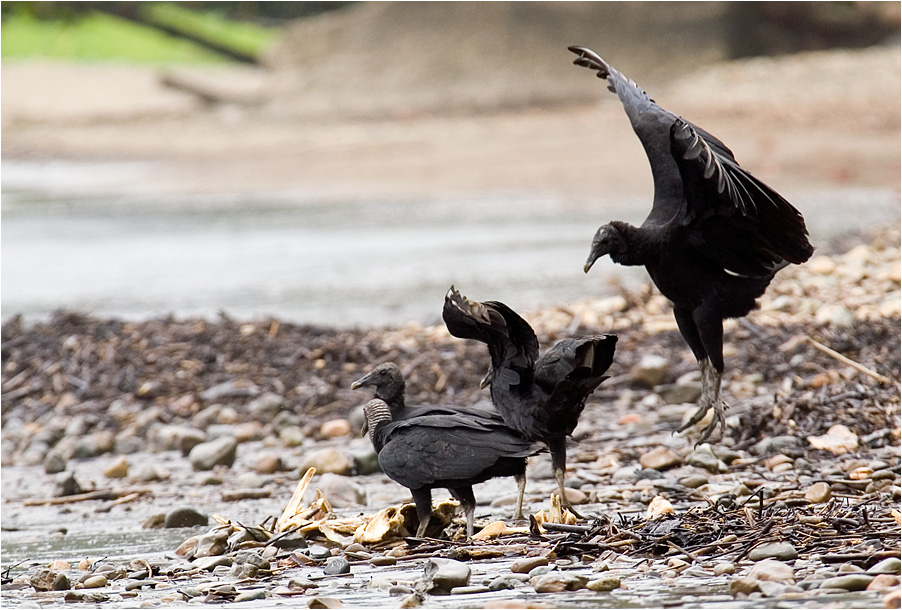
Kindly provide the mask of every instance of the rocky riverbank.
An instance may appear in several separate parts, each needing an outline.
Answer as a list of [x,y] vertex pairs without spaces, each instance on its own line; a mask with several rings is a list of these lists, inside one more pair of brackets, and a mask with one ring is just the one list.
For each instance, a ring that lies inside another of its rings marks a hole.
[[[898,228],[883,228],[822,247],[807,265],[782,271],[755,313],[725,327],[727,435],[711,446],[692,447],[692,437],[672,436],[699,393],[697,368],[677,332],[666,301],[649,289],[527,313],[544,347],[563,337],[603,331],[620,335],[612,376],[590,399],[571,451],[568,493],[584,518],[570,529],[510,529],[467,544],[459,539],[460,524],[451,521],[428,542],[404,540],[404,522],[377,542],[340,530],[405,500],[407,492],[374,470],[372,450],[356,435],[364,394],[349,390],[350,382],[379,362],[394,360],[406,372],[411,403],[469,404],[488,397],[477,388],[489,360],[482,348],[450,337],[443,327],[336,330],[266,321],[156,319],[129,323],[62,311],[43,323],[7,318],[2,329],[4,600],[25,607],[54,600],[107,602],[121,606],[197,600],[225,602],[309,595],[309,606],[438,604],[435,594],[453,592],[466,607],[506,607],[510,603],[615,605],[627,601],[694,604],[837,604],[848,608],[898,603],[899,529],[900,254]],[[298,480],[311,466],[318,470],[302,506],[314,508],[303,536],[278,537],[271,519],[284,509]],[[114,532],[171,531],[155,548],[121,548],[98,555],[72,541],[82,534],[103,539]],[[503,480],[477,489],[479,526],[508,517],[514,486]],[[527,500],[530,512],[549,511],[548,495],[554,488],[549,459],[543,454],[530,461]],[[453,585],[436,585],[436,573],[458,573]],[[195,525],[195,529],[143,530],[168,525]]]

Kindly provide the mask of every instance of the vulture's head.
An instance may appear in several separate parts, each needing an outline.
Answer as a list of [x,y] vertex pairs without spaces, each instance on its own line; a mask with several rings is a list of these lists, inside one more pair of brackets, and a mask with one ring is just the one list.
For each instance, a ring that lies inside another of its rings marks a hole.
[[606,255],[611,255],[614,259],[620,254],[625,252],[627,248],[627,244],[625,238],[614,224],[610,223],[602,226],[598,229],[593,239],[589,255],[584,266],[584,271],[587,273],[598,259]]
[[404,381],[400,368],[395,364],[391,362],[387,362],[379,365],[371,371],[351,384],[351,389],[356,389],[367,386],[371,386],[375,388],[377,397],[393,397],[404,390]]

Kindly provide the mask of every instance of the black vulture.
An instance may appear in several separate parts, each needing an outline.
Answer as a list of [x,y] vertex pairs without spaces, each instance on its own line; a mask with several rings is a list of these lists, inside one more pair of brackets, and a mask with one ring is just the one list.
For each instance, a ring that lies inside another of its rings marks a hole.
[[679,428],[680,432],[701,421],[710,408],[715,414],[698,441],[703,443],[717,426],[726,427],[720,393],[723,370],[723,319],[745,316],[756,304],[777,271],[791,263],[802,264],[814,253],[802,214],[775,191],[740,167],[731,150],[714,135],[660,107],[640,88],[589,49],[572,45],[569,49],[578,56],[574,63],[597,71],[597,76],[607,80],[608,88],[617,95],[649,159],[654,181],[653,209],[639,228],[617,220],[597,229],[584,269],[587,273],[597,259],[605,255],[621,265],[644,265],[657,288],[671,301],[678,328],[699,363],[702,380],[701,404],[690,420]]
[[551,454],[553,467],[563,503],[568,504],[564,489],[564,478],[566,463],[566,439],[575,429],[588,397],[605,378],[604,374],[612,363],[617,337],[611,334],[561,340],[540,357],[538,339],[529,324],[505,304],[495,301],[475,302],[464,297],[452,286],[446,295],[443,310],[443,318],[450,333],[455,337],[479,340],[487,345],[491,360],[489,385],[493,402],[507,425],[532,440],[545,442]]
[[431,489],[445,487],[462,506],[467,524],[467,536],[472,538],[474,513],[476,504],[472,486],[492,478],[514,476],[519,482],[524,477],[527,457],[538,452],[542,448],[539,444],[526,440],[499,422],[460,415],[425,415],[393,422],[390,407],[381,399],[372,399],[364,406],[365,428],[376,451],[382,471],[392,479],[410,490],[415,504],[419,521],[416,536],[423,537],[431,515]]
[[391,361],[378,365],[372,370],[351,384],[351,390],[369,386],[374,388],[374,397],[385,401],[389,406],[393,420],[404,419],[429,414],[447,414],[464,413],[484,418],[501,420],[500,415],[496,409],[488,405],[484,406],[476,405],[467,406],[417,405],[410,406],[406,404],[406,384],[400,367]]
[[[465,418],[456,421],[464,422],[466,417],[472,417],[475,427],[482,427],[481,420],[488,420],[497,425],[503,425],[503,419],[494,407],[485,408],[478,405],[466,406],[425,405],[407,406],[405,400],[406,384],[401,370],[394,362],[389,362],[378,365],[371,371],[351,384],[351,390],[369,386],[374,387],[374,398],[384,401],[389,407],[393,421],[428,415],[457,415]],[[525,490],[526,477],[517,477],[518,495],[514,519],[523,519],[522,507]]]

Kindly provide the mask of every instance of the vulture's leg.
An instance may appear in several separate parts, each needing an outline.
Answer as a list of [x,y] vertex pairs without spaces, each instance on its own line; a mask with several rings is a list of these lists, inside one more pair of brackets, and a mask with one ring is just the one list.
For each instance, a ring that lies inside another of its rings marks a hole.
[[472,539],[474,532],[474,517],[476,502],[472,487],[468,486],[450,490],[452,494],[461,504],[466,521],[467,535],[467,539]]
[[558,486],[562,507],[566,508],[578,518],[584,518],[573,507],[567,497],[565,490],[566,458],[566,437],[564,436],[549,438],[547,442],[552,461],[553,470]]
[[516,520],[524,520],[524,516],[522,508],[525,491],[526,479],[525,474],[521,474],[515,475],[518,491],[518,495],[516,507],[516,511],[513,518]]
[[411,491],[416,508],[417,515],[419,522],[416,534],[416,538],[423,538],[430,520],[432,511],[431,498],[431,490],[427,488],[412,490]]
[[703,419],[710,409],[714,408],[714,416],[711,422],[703,432],[697,444],[704,443],[719,424],[725,430],[725,420],[720,397],[720,384],[723,368],[722,348],[723,334],[721,317],[712,308],[700,307],[694,309],[675,307],[674,314],[679,330],[697,359],[701,374],[702,392],[698,409],[687,422],[678,428],[677,432],[682,432],[693,426]]

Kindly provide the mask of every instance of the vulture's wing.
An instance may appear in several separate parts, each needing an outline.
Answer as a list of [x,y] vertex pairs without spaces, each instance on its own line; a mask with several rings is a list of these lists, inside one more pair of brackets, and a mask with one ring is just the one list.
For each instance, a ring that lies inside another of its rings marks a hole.
[[716,138],[702,129],[682,119],[677,119],[670,128],[671,151],[682,178],[686,208],[681,224],[694,228],[691,234],[692,244],[698,251],[721,264],[727,270],[740,275],[753,276],[766,276],[788,263],[803,263],[812,255],[813,249],[807,238],[807,230],[801,213],[775,191],[740,167],[731,152]]

